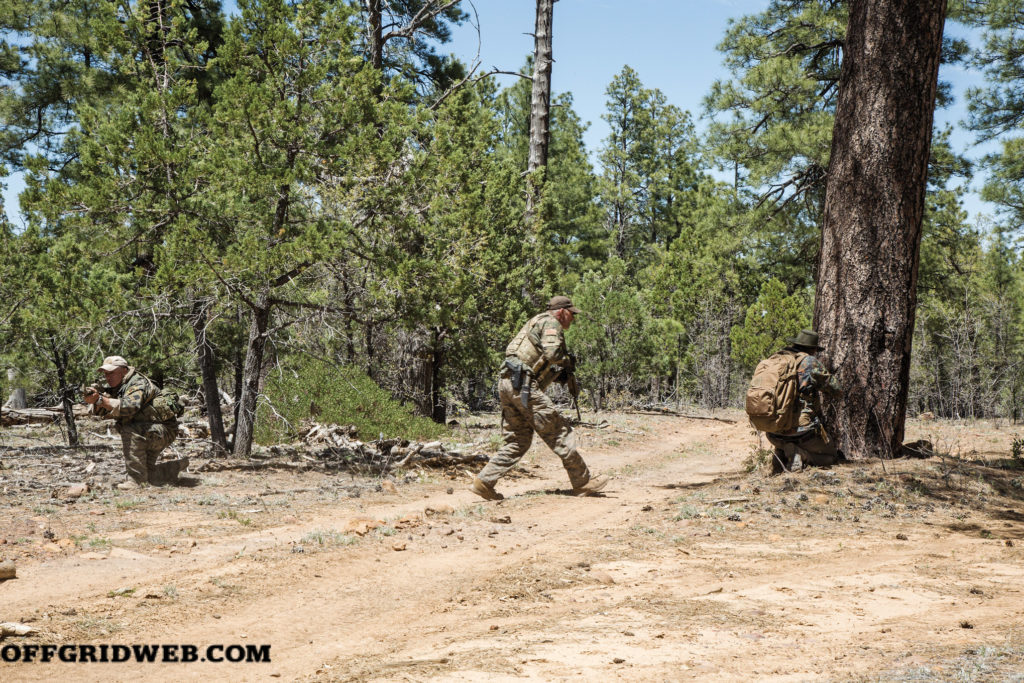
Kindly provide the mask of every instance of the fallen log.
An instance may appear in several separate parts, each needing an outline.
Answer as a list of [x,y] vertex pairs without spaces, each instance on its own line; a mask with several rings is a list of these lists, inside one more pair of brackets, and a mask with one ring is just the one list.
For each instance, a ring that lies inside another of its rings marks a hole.
[[[6,407],[0,408],[0,426],[6,426],[32,424],[50,424],[63,418],[63,407],[58,405],[51,407],[14,409]],[[87,406],[80,404],[73,406],[74,417],[79,418],[85,418],[90,416],[89,410]]]

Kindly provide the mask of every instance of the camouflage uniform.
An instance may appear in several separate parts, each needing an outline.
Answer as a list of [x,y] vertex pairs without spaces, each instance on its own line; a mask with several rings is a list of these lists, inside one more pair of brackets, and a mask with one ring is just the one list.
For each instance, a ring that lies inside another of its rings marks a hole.
[[[499,398],[502,410],[504,444],[478,475],[478,479],[492,489],[499,478],[519,462],[531,445],[533,433],[537,433],[562,461],[574,489],[579,489],[590,481],[591,475],[577,448],[577,440],[572,428],[545,393],[545,389],[562,374],[562,369],[568,361],[562,326],[551,312],[547,311],[534,317],[527,322],[506,349],[506,361],[503,365],[498,386]],[[518,364],[523,369],[521,382],[528,383],[529,393],[527,405],[523,405],[520,391],[513,386],[513,368]]]
[[113,410],[93,405],[94,414],[114,419],[122,439],[123,453],[129,477],[137,483],[148,483],[156,485],[171,483],[176,480],[180,468],[172,463],[156,463],[157,455],[172,443],[177,434],[178,423],[172,412],[156,400],[160,392],[153,382],[132,368],[116,388],[103,388],[102,393],[106,396],[118,400],[118,405]]
[[838,449],[834,440],[827,431],[821,421],[822,411],[820,396],[822,392],[835,396],[841,392],[836,379],[815,356],[798,347],[788,347],[789,352],[804,354],[797,367],[798,379],[798,416],[797,427],[792,431],[782,434],[766,433],[767,438],[776,448],[776,454],[787,468],[791,467],[795,455],[800,455],[801,462],[822,466],[834,465],[837,460]]

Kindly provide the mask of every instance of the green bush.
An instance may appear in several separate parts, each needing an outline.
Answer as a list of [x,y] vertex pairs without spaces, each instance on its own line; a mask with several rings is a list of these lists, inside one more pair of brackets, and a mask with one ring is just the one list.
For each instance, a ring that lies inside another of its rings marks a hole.
[[283,362],[268,375],[258,409],[255,437],[256,442],[265,445],[292,440],[304,419],[310,418],[311,402],[321,411],[313,419],[320,423],[357,426],[358,438],[365,441],[376,440],[381,433],[387,438],[399,437],[416,440],[434,439],[447,434],[447,428],[428,419],[414,415],[410,408],[396,401],[364,373],[354,368],[334,365],[317,359],[302,358]]
[[811,306],[808,298],[798,293],[788,295],[784,284],[774,278],[762,284],[758,298],[747,310],[743,325],[734,325],[731,331],[732,357],[746,373],[753,370],[759,361],[787,345],[787,338],[795,336],[801,329],[809,326],[811,319]]

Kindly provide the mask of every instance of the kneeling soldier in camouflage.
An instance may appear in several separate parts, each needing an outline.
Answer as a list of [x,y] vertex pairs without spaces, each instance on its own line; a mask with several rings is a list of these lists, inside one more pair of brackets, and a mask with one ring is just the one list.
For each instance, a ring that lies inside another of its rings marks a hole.
[[576,495],[596,494],[608,484],[608,478],[602,475],[592,477],[576,446],[576,437],[568,421],[562,416],[544,390],[554,381],[565,381],[570,360],[564,341],[564,330],[569,328],[579,311],[566,296],[555,296],[550,301],[546,311],[530,319],[508,345],[498,387],[503,420],[503,445],[474,480],[470,490],[487,500],[498,500],[504,497],[493,489],[497,480],[517,463],[529,448],[535,431],[561,459]]
[[846,459],[823,423],[823,412],[821,402],[821,392],[835,397],[841,394],[837,380],[817,357],[822,348],[819,344],[819,335],[812,330],[802,330],[795,338],[788,339],[791,345],[782,350],[796,357],[797,386],[798,390],[796,405],[797,419],[793,428],[783,433],[766,433],[766,437],[775,448],[772,473],[777,474],[783,471],[800,471],[805,465],[829,466]]
[[188,467],[188,459],[184,458],[156,463],[157,455],[172,442],[177,434],[177,419],[180,409],[170,404],[153,382],[139,373],[121,356],[106,357],[99,369],[105,376],[107,388],[86,387],[84,401],[92,406],[93,414],[116,421],[116,428],[122,437],[123,453],[129,479],[117,486],[122,489],[131,489],[146,484],[160,485],[176,483],[180,472]]

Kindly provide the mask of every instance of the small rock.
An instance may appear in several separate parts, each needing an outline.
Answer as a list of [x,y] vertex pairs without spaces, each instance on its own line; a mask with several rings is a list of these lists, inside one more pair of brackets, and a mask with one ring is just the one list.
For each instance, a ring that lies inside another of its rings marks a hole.
[[644,505],[641,509],[642,512],[652,511],[653,510],[653,506],[649,505]]
[[497,631],[499,628],[499,626],[495,625],[491,625],[489,628],[490,631]]
[[895,537],[897,540],[901,540],[905,541],[908,540],[908,536],[902,533],[898,533]]
[[612,659],[613,663],[618,664],[624,663],[625,659],[617,657]]
[[357,535],[362,536],[374,529],[384,526],[384,521],[377,519],[364,517],[360,517],[349,520],[342,528],[342,533],[353,533]]
[[511,517],[507,515],[500,517],[494,517],[490,518],[490,522],[498,524],[511,524]]
[[974,625],[970,622],[966,620],[964,620],[959,623],[960,628],[965,629],[973,629]]
[[22,623],[14,622],[4,622],[0,624],[0,640],[7,636],[29,636],[38,634],[39,630]]
[[76,499],[88,493],[89,488],[86,483],[76,483],[71,485],[65,490],[64,495],[65,498]]
[[0,562],[0,581],[16,578],[16,567],[13,561],[7,560],[9,561]]
[[404,542],[399,542],[392,545],[392,549],[395,551],[402,551],[406,550],[406,543]]
[[614,578],[608,573],[604,571],[597,570],[591,572],[590,575],[592,578],[600,583],[607,585],[611,585],[615,584]]
[[453,487],[449,487],[445,490],[448,495],[452,495],[454,493],[454,489]]
[[1013,547],[1014,545],[1013,541],[1009,539],[1005,540],[1005,546],[1008,547]]

